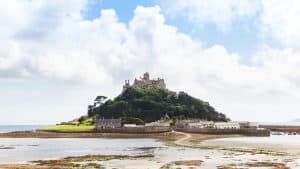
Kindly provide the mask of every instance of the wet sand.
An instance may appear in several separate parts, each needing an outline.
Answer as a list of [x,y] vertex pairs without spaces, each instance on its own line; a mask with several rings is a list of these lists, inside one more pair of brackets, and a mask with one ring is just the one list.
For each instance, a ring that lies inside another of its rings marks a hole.
[[205,140],[210,139],[222,138],[233,137],[243,137],[240,135],[224,135],[202,134],[192,134],[180,132],[173,132],[158,133],[138,134],[116,133],[106,133],[84,132],[57,132],[35,131],[21,131],[19,132],[0,133],[0,138],[152,138],[161,140],[170,144],[176,144],[180,145],[194,143]]
[[[204,140],[200,142],[199,141],[200,145],[209,146],[217,146],[229,148],[235,147],[233,148],[244,148],[261,149],[265,149],[273,151],[284,152],[291,155],[299,155],[300,157],[300,149],[299,144],[294,144],[288,141],[276,142],[277,141],[271,142],[271,139],[276,139],[276,135],[275,138],[259,138],[261,137],[253,138],[232,138],[228,139],[224,138],[220,139],[216,139]],[[297,138],[290,138],[298,141],[300,140]]]
[[[143,148],[145,154],[152,154],[147,158],[136,158],[132,159],[128,158],[116,158],[108,160],[84,161],[79,161],[82,163],[91,163],[91,165],[95,165],[99,168],[113,169],[142,169],[147,168],[152,169],[191,168],[198,169],[196,168],[207,169],[216,168],[221,169],[225,168],[228,169],[242,167],[252,169],[259,167],[262,168],[277,169],[300,168],[300,164],[298,156],[275,156],[271,154],[265,154],[261,153],[257,154],[252,152],[233,151],[218,149],[208,149],[198,146],[200,145],[204,146],[213,145],[211,141],[216,141],[213,139],[233,137],[242,137],[239,135],[219,135],[197,134],[193,134],[178,132],[173,132],[153,134],[128,134],[108,133],[104,134],[100,133],[64,133],[42,132],[16,132],[10,133],[0,134],[0,138],[57,138],[154,138],[166,143],[167,146],[163,148],[153,147],[147,147]],[[2,164],[0,167],[5,169],[18,168],[20,164]],[[37,167],[32,165],[29,163],[20,165],[25,168],[31,169]],[[227,144],[238,148],[238,144]],[[55,161],[48,161],[50,167]],[[226,146],[226,144],[217,143],[214,145],[221,145]],[[265,144],[260,148],[267,148]],[[64,169],[63,166],[56,169]],[[45,160],[40,162],[45,164]]]

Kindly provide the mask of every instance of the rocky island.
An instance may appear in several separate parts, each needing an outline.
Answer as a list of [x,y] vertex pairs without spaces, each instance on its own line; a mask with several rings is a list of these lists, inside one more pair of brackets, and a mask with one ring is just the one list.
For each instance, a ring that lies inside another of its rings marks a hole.
[[269,136],[271,131],[264,129],[258,129],[258,124],[247,122],[233,122],[224,114],[217,111],[207,102],[191,96],[184,91],[176,92],[168,89],[164,79],[160,78],[154,79],[150,79],[150,75],[147,71],[140,79],[135,78],[132,85],[129,80],[125,80],[121,93],[113,99],[108,99],[104,96],[97,96],[93,104],[88,106],[88,110],[87,114],[77,119],[52,126],[43,127],[38,131],[65,132],[85,132],[108,133],[130,133],[141,134],[154,133],[169,132],[173,130],[191,133],[214,134],[238,134],[254,136]]
[[[52,126],[42,127],[36,131],[3,133],[0,134],[0,138],[53,138],[52,142],[57,142],[56,138],[82,139],[80,138],[98,138],[89,141],[96,145],[100,144],[101,150],[104,151],[102,144],[105,144],[105,139],[113,139],[109,142],[115,142],[113,138],[118,138],[119,141],[125,138],[134,140],[136,145],[144,143],[139,139],[150,139],[152,146],[148,146],[144,145],[133,150],[133,154],[128,154],[123,155],[111,153],[98,153],[92,152],[88,155],[70,155],[66,157],[54,159],[47,159],[33,157],[30,162],[23,164],[0,164],[0,168],[10,169],[15,168],[26,168],[31,169],[40,168],[55,168],[59,169],[72,168],[107,168],[109,166],[114,166],[114,168],[122,168],[125,162],[127,168],[142,168],[146,164],[152,168],[158,168],[163,169],[183,167],[206,168],[217,167],[221,169],[230,168],[234,165],[241,166],[248,168],[254,167],[261,167],[279,169],[288,168],[284,162],[292,157],[282,148],[270,148],[266,149],[267,145],[255,146],[248,144],[241,144],[242,146],[232,147],[232,144],[220,141],[210,141],[211,139],[226,138],[239,138],[242,136],[270,136],[270,131],[262,128],[256,123],[244,121],[242,122],[232,121],[224,114],[217,111],[207,102],[191,96],[184,92],[175,92],[168,89],[163,78],[151,79],[147,72],[139,79],[135,79],[133,84],[126,80],[121,93],[113,99],[108,99],[104,96],[97,96],[93,104],[88,106],[88,110],[87,114],[69,122],[65,122]],[[127,150],[131,143],[124,143],[122,147]],[[227,158],[226,163],[215,159]],[[181,156],[180,158],[174,157],[174,151]],[[46,146],[41,143],[34,145],[35,147]],[[163,158],[162,163],[158,160],[155,157]],[[113,145],[107,144],[113,151]],[[159,145],[156,145],[156,140],[160,140]],[[78,150],[78,145],[72,148]],[[269,161],[277,159],[276,163]],[[238,159],[240,164],[235,164]],[[16,147],[10,147],[13,151]],[[140,154],[134,154],[137,150]],[[165,157],[160,153],[167,154]],[[88,142],[86,146],[91,146]]]
[[[97,127],[98,131],[102,130],[108,132],[112,130],[123,126],[132,127],[135,125],[140,127],[143,125],[151,126],[164,125],[163,129],[159,129],[159,131],[170,131],[170,128],[165,126],[171,126],[175,124],[178,119],[199,119],[207,121],[220,121],[225,122],[229,120],[225,115],[225,114],[217,112],[209,103],[200,99],[193,97],[182,91],[177,93],[168,89],[163,78],[159,78],[155,79],[151,79],[149,73],[145,72],[139,79],[135,78],[133,84],[130,84],[129,80],[125,80],[121,93],[113,99],[108,99],[104,96],[97,96],[93,104],[88,106],[88,110],[87,114],[77,119],[59,124],[54,126],[49,126],[41,128],[40,130],[47,131],[70,131],[68,132],[92,131]],[[122,132],[120,129],[116,131]]]

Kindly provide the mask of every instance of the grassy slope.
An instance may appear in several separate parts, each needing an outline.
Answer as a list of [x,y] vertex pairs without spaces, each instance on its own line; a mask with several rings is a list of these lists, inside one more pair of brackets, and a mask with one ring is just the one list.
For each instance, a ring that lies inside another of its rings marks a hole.
[[86,116],[83,116],[81,117],[68,122],[62,122],[64,123],[49,126],[45,126],[38,129],[38,130],[47,131],[57,131],[64,132],[62,131],[70,132],[74,131],[75,132],[85,132],[91,131],[95,129],[95,127],[93,124],[93,119]]
[[93,125],[54,125],[52,126],[46,126],[39,128],[39,130],[48,131],[74,131],[78,132],[79,131],[91,131],[96,127]]

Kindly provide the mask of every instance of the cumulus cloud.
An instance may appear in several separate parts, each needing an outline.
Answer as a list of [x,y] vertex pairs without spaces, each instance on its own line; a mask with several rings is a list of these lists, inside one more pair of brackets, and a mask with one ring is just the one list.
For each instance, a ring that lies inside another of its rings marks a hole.
[[[201,92],[208,88],[240,90],[250,90],[257,93],[272,91],[295,95],[299,95],[299,77],[300,73],[297,68],[300,64],[299,59],[300,54],[292,50],[277,50],[270,48],[263,49],[254,56],[250,65],[244,65],[239,62],[241,56],[228,52],[222,45],[216,45],[206,48],[202,46],[200,41],[196,41],[186,34],[178,32],[176,27],[167,24],[159,6],[147,8],[138,6],[131,21],[127,25],[120,22],[114,10],[102,10],[100,17],[93,20],[85,20],[77,15],[84,5],[72,8],[66,13],[61,13],[61,21],[52,29],[46,32],[43,38],[32,37],[26,38],[13,36],[20,32],[28,30],[28,25],[23,29],[17,29],[7,41],[0,46],[0,69],[2,78],[10,74],[21,77],[36,76],[71,80],[95,84],[110,84],[130,76],[134,76],[144,71],[153,72],[157,75],[163,75],[173,82],[173,88],[196,88]],[[76,13],[68,16],[69,12]],[[32,25],[38,24],[33,21]]]
[[[112,9],[101,10],[99,17],[92,20],[86,20],[81,16],[81,12],[85,7],[86,1],[54,1],[0,1],[0,23],[8,23],[0,28],[0,78],[42,78],[68,80],[87,84],[120,86],[120,82],[129,77],[133,78],[142,73],[148,71],[155,76],[161,76],[166,79],[170,89],[189,91],[202,98],[215,101],[219,107],[227,113],[231,111],[239,112],[248,110],[250,114],[261,101],[274,99],[274,93],[281,97],[289,96],[287,100],[300,97],[300,72],[298,68],[300,64],[300,53],[293,47],[296,41],[283,40],[293,36],[297,38],[297,32],[278,24],[282,22],[287,23],[293,22],[285,18],[272,22],[273,15],[267,14],[269,10],[265,9],[262,19],[266,31],[268,30],[288,46],[282,49],[275,49],[267,46],[262,48],[249,58],[249,64],[245,65],[240,62],[242,56],[236,53],[229,52],[224,46],[216,44],[209,47],[203,47],[201,41],[193,39],[190,35],[178,31],[176,27],[166,23],[164,14],[159,6],[147,7],[138,6],[135,10],[133,18],[127,23],[119,22],[117,13]],[[174,1],[174,5],[183,7],[179,9],[172,5],[169,9],[180,12],[184,10],[200,10],[196,12],[185,13],[189,18],[203,24],[208,23],[216,24],[221,28],[229,26],[238,17],[250,17],[255,14],[256,5],[249,1],[232,1],[216,5],[216,1],[199,1],[201,5],[194,4],[197,1]],[[266,110],[273,106],[264,106]],[[277,28],[283,30],[281,35]],[[284,110],[285,105],[280,108]],[[241,119],[245,116],[240,115]]]
[[218,26],[222,31],[226,31],[230,28],[231,24],[239,18],[246,17],[254,17],[259,10],[260,6],[260,2],[256,0],[242,0],[244,1],[236,0],[228,0],[224,1],[214,0],[207,1],[205,0],[187,0],[183,1],[179,0],[162,0],[160,2],[163,7],[166,11],[165,13],[171,16],[182,16],[188,19],[192,23],[196,25],[201,27],[207,24],[213,24]]
[[262,31],[266,34],[270,34],[275,37],[276,41],[277,40],[286,47],[300,48],[299,42],[300,38],[300,24],[298,20],[298,16],[300,15],[300,11],[299,8],[300,2],[296,0],[290,0],[285,2],[278,0],[274,0],[272,1],[262,1],[263,11],[263,12],[260,19],[261,19],[262,26],[261,24]]
[[214,25],[224,32],[229,31],[233,23],[241,24],[239,21],[251,18],[251,22],[255,22],[255,25],[261,30],[260,35],[265,42],[266,43],[275,43],[276,46],[280,45],[284,47],[291,47],[299,50],[300,48],[298,41],[300,40],[300,24],[297,17],[300,13],[299,6],[300,2],[296,0],[283,1],[279,0],[242,0],[244,1],[236,0],[229,0],[225,1],[213,0],[208,1],[202,0],[187,0],[183,1],[179,0],[162,0],[160,3],[164,10],[164,14],[170,17],[182,17],[189,22],[189,23],[201,28],[207,25]]

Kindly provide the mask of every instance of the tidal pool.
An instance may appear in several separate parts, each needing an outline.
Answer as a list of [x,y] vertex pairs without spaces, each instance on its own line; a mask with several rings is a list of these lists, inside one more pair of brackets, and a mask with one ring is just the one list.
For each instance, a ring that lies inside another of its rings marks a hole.
[[[171,163],[175,161],[194,160],[200,160],[204,162],[199,166],[193,168],[210,169],[220,166],[235,164],[237,165],[256,162],[270,162],[283,163],[292,168],[300,168],[299,156],[274,156],[266,154],[257,154],[241,152],[235,152],[220,150],[173,146],[169,146],[155,139],[124,139],[86,138],[64,138],[48,139],[26,138],[0,138],[0,147],[13,147],[8,149],[0,149],[0,163],[22,163],[34,160],[53,159],[70,156],[78,156],[91,154],[110,155],[134,155],[153,154],[154,158],[140,159],[135,160],[129,159],[117,159],[106,161],[98,161],[97,163],[101,164],[107,169],[117,168],[120,169],[139,169],[143,168],[154,169],[158,169],[163,166]],[[265,144],[270,144],[267,140],[271,138],[256,138],[231,138],[232,140],[225,139],[225,141],[239,141],[257,144],[256,140]],[[276,135],[275,140],[281,140],[286,141],[282,138],[277,138]],[[224,141],[224,139],[216,139],[219,141]],[[217,140],[210,140],[212,142]]]
[[143,152],[137,148],[152,146],[150,147],[158,147],[163,146],[163,143],[158,142],[154,139],[116,139],[94,138],[57,138],[53,139],[29,138],[0,138],[0,163],[8,163],[23,162],[35,160],[57,158],[69,156],[77,156],[90,154],[115,155],[113,154],[124,155],[133,155],[138,154]]

